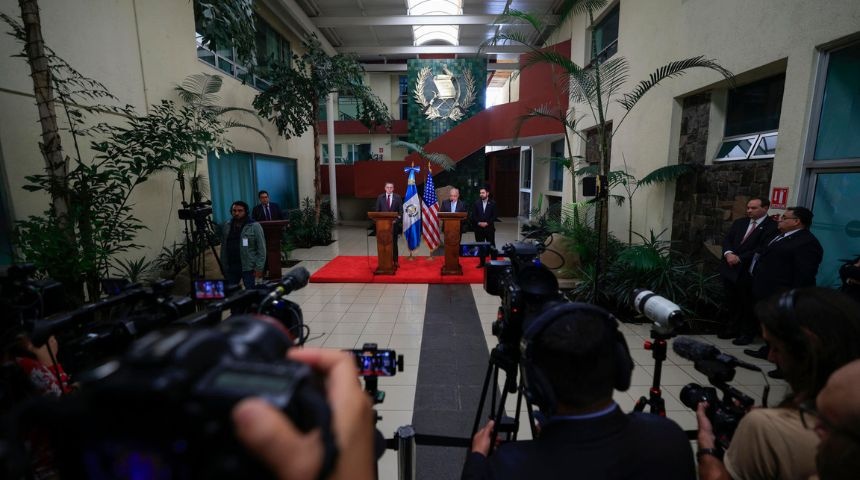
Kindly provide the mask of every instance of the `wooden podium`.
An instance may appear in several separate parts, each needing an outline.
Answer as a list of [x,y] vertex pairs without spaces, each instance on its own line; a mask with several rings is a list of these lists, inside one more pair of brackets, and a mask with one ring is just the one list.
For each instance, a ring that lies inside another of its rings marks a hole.
[[368,217],[375,222],[378,256],[378,267],[374,274],[377,275],[394,275],[396,270],[393,260],[394,222],[398,217],[398,212],[368,212]]
[[290,223],[286,220],[273,220],[271,221],[261,221],[259,222],[263,229],[266,241],[266,268],[269,272],[265,278],[268,280],[277,280],[281,278],[281,246],[283,230]]
[[463,212],[439,212],[438,217],[442,222],[442,226],[444,233],[445,257],[445,262],[441,271],[441,275],[463,275],[463,271],[459,261],[459,257],[461,230],[461,223],[468,215]]

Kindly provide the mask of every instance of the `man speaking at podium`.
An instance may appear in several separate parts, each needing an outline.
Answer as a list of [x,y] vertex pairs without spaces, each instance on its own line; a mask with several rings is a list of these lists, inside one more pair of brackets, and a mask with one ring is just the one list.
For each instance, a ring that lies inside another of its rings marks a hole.
[[398,216],[394,223],[392,232],[393,236],[392,242],[393,244],[393,261],[395,266],[399,266],[399,262],[398,241],[399,237],[402,233],[402,212],[403,204],[401,196],[394,192],[394,186],[393,182],[385,182],[385,192],[377,197],[374,211],[381,212],[396,212]]
[[262,190],[258,194],[258,196],[260,203],[254,207],[252,214],[252,218],[256,221],[283,220],[283,216],[280,208],[278,204],[270,201],[268,191]]

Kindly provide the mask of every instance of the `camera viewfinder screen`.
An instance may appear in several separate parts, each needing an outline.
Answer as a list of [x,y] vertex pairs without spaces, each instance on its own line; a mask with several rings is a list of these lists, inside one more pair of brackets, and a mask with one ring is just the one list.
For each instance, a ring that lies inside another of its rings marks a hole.
[[360,376],[391,376],[395,375],[397,367],[397,357],[395,350],[379,350],[373,352],[358,350],[353,350]]
[[224,281],[222,280],[199,280],[194,282],[195,290],[195,298],[204,300],[219,299],[225,298]]
[[488,255],[485,252],[485,245],[464,244],[460,244],[460,257],[483,257]]

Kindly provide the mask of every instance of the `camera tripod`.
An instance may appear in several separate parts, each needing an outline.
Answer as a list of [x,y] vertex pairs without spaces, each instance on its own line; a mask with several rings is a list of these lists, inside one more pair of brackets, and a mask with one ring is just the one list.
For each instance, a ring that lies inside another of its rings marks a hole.
[[[505,441],[516,441],[518,432],[521,409],[524,398],[522,381],[518,381],[519,350],[514,347],[500,343],[491,351],[487,371],[483,383],[480,401],[478,405],[470,439],[474,437],[479,428],[485,403],[489,394],[490,404],[489,410],[495,425],[490,440],[490,451],[492,451],[499,433],[505,433]],[[516,410],[513,418],[505,416],[504,409],[508,393],[517,393]],[[532,436],[536,438],[538,432],[536,427],[533,406],[529,399],[525,398]],[[499,389],[499,373],[501,369],[505,374],[505,382],[497,405],[497,396]],[[489,391],[491,379],[493,384],[492,392]]]
[[646,350],[650,350],[655,361],[653,379],[652,385],[649,391],[649,397],[641,396],[634,406],[634,412],[642,412],[648,405],[650,413],[665,416],[666,412],[665,405],[665,401],[662,396],[662,391],[660,387],[663,361],[667,358],[667,340],[673,338],[674,334],[667,334],[659,332],[656,328],[652,328],[650,332],[650,336],[653,341],[646,341],[644,346]]
[[211,219],[211,208],[206,212],[201,207],[207,204],[211,206],[211,202],[203,202],[199,190],[192,186],[191,201],[190,205],[186,200],[184,174],[180,169],[178,176],[182,200],[182,207],[179,217],[184,221],[185,253],[189,276],[189,291],[193,293],[195,280],[205,277],[205,260],[204,255],[206,248],[210,249],[222,275],[224,275],[219,256],[215,248],[220,242],[216,230],[216,226]]

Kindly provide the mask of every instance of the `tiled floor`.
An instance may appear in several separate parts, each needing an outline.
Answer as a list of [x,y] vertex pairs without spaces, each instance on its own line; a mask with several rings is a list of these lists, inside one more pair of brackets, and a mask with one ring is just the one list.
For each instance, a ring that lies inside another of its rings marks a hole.
[[[344,349],[359,348],[366,342],[376,343],[378,347],[394,349],[405,357],[405,370],[393,377],[380,379],[378,387],[386,393],[385,402],[375,407],[382,417],[377,427],[389,439],[397,428],[411,423],[417,379],[426,298],[428,286],[424,284],[312,284],[290,294],[289,298],[300,305],[311,331],[309,345]],[[312,273],[338,255],[375,255],[375,237],[367,237],[366,222],[338,226],[335,233],[335,242],[328,246],[294,250],[292,257]],[[663,365],[661,383],[668,416],[686,429],[695,429],[695,415],[682,404],[679,398],[681,387],[692,382],[707,384],[707,378],[695,370],[691,362],[675,355],[670,349]],[[616,392],[615,399],[624,411],[629,411],[641,395],[647,395],[653,379],[654,359],[643,346],[649,335],[649,325],[622,324],[622,328],[636,364],[631,389],[626,392]],[[486,348],[493,348],[498,342],[489,329],[496,317],[500,298],[486,294],[481,285],[471,285],[486,339]],[[758,406],[766,379],[761,374],[739,369],[732,384],[755,399]],[[761,366],[766,370],[772,368],[772,364],[743,355],[742,349],[713,336],[693,338],[713,344],[724,352]],[[518,225],[515,219],[505,219],[497,225],[497,245],[517,240]],[[379,462],[380,480],[396,479],[396,453],[388,450]],[[785,393],[786,383],[771,379],[770,405],[778,402]],[[528,427],[521,429],[520,438],[529,438]],[[408,252],[401,236],[400,253]],[[471,241],[471,234],[466,234],[463,241]],[[423,246],[420,252],[427,254]]]

